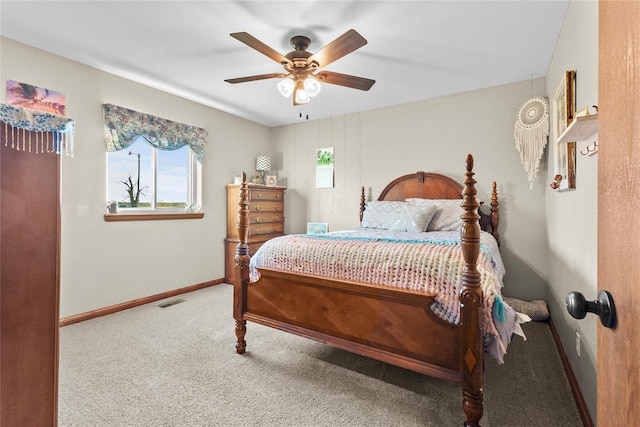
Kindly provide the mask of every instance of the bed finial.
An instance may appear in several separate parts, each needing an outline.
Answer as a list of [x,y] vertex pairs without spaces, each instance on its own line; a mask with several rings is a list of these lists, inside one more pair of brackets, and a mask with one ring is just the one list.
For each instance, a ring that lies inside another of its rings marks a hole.
[[461,218],[463,222],[461,230],[461,248],[465,263],[462,275],[462,289],[460,295],[463,350],[462,366],[463,408],[466,416],[465,427],[477,427],[483,413],[483,363],[482,310],[483,297],[480,285],[481,277],[476,265],[480,250],[479,202],[477,198],[473,168],[473,156],[469,154],[466,160],[466,176],[462,193],[463,197],[462,205],[464,212]]
[[236,353],[243,354],[246,348],[246,342],[244,338],[246,334],[246,320],[243,319],[243,309],[246,305],[246,291],[249,281],[249,264],[250,260],[248,243],[249,217],[248,186],[246,179],[246,173],[243,171],[238,203],[239,209],[237,222],[239,233],[239,242],[236,248],[235,266],[238,271],[239,280],[234,285],[234,306],[233,313],[235,321],[235,331],[237,339],[236,346]]

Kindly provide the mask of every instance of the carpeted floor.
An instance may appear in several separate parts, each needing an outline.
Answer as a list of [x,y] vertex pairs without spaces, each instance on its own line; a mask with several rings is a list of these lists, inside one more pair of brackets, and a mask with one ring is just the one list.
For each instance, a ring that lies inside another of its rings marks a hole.
[[[461,390],[458,385],[431,378],[272,329],[248,323],[247,354],[237,355],[234,348],[235,338],[232,314],[232,286],[219,285],[169,299],[185,301],[165,308],[158,307],[162,301],[62,328],[60,332],[59,427],[174,426],[459,426],[463,423]],[[485,412],[481,424],[486,427],[507,426],[582,426],[581,421],[547,324],[532,323],[524,325],[527,342],[516,336],[502,366],[486,358],[485,393]]]

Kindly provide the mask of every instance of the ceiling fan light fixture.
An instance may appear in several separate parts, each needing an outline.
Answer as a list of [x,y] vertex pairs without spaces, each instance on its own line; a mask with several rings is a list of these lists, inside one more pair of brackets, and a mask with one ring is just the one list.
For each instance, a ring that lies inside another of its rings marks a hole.
[[296,87],[294,91],[294,99],[296,104],[305,104],[309,102],[310,101],[310,97],[307,91],[302,87]]
[[294,91],[295,85],[292,79],[288,78],[286,78],[277,83],[277,87],[282,96],[287,97],[289,97]]
[[309,77],[307,77],[304,82],[304,88],[307,92],[309,96],[309,97],[313,97],[317,95],[321,90],[321,85],[319,81],[313,78]]
[[251,35],[245,32],[232,33],[229,35],[280,64],[284,69],[284,73],[269,73],[224,80],[233,84],[275,78],[281,79],[277,84],[278,91],[285,97],[293,96],[293,106],[309,103],[311,98],[317,95],[320,91],[323,83],[341,86],[365,91],[369,90],[376,81],[361,77],[322,70],[328,65],[358,49],[366,45],[367,41],[355,29],[350,29],[314,53],[307,51],[310,41],[308,37],[299,35],[291,37],[290,43],[294,50],[283,55]]

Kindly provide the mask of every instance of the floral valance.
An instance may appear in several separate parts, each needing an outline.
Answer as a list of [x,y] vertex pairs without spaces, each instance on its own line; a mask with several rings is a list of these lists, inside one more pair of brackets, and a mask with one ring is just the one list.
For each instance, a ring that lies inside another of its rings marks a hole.
[[57,115],[47,112],[4,104],[0,104],[0,120],[4,125],[4,142],[5,146],[11,145],[14,149],[37,153],[64,153],[73,157],[73,137],[75,129],[75,121],[68,117]]
[[106,147],[108,152],[123,150],[130,146],[142,135],[152,146],[164,150],[176,150],[188,144],[198,161],[202,163],[207,142],[208,132],[204,129],[172,121],[111,104],[104,104],[104,130]]

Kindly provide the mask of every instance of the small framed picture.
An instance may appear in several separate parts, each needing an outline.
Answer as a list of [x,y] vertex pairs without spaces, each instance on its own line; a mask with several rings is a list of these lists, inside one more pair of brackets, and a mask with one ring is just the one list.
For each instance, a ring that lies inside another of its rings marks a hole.
[[307,234],[320,234],[327,233],[328,231],[328,223],[307,223]]
[[551,117],[552,121],[553,139],[555,147],[555,177],[551,187],[559,191],[571,190],[576,188],[576,142],[560,143],[555,142],[574,119],[575,113],[575,80],[576,74],[575,70],[566,70],[553,98],[552,106],[552,113]]
[[273,175],[266,175],[265,178],[265,184],[268,186],[276,186],[277,184],[277,176]]

